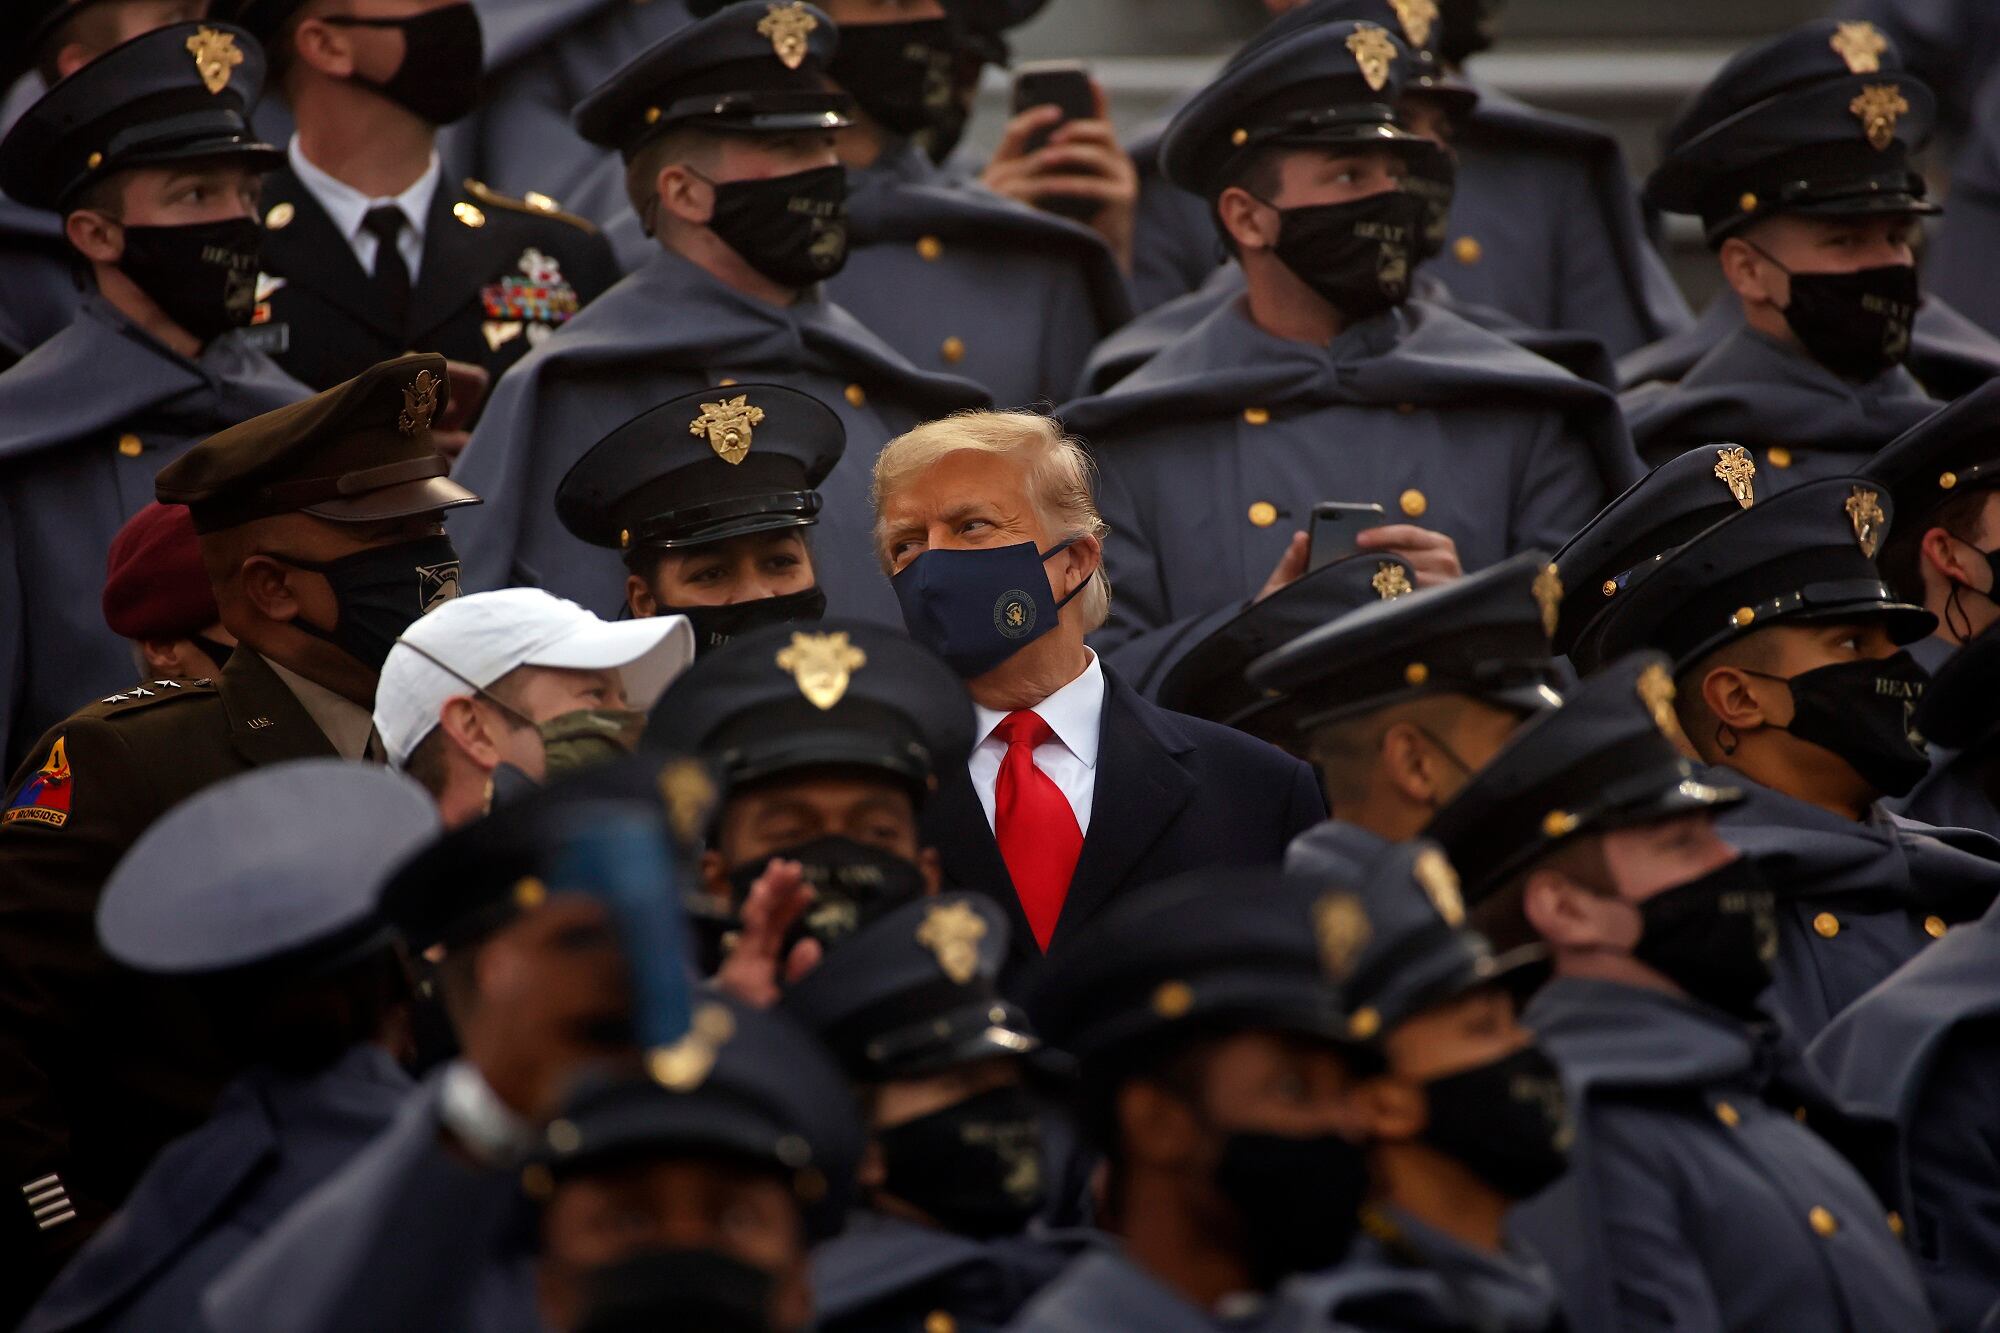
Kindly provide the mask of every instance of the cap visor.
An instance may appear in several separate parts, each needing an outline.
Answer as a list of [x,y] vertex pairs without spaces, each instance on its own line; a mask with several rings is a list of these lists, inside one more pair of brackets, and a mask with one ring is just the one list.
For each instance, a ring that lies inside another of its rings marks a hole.
[[649,712],[670,683],[693,662],[695,647],[693,627],[687,617],[676,615],[634,620],[582,622],[554,641],[530,654],[522,665],[547,668],[598,671],[619,670],[629,707]]
[[1944,212],[1940,204],[1903,192],[1890,192],[1784,204],[1777,211],[1787,214],[1825,216],[1936,215]]
[[367,522],[398,518],[483,502],[479,496],[447,477],[431,477],[397,484],[350,497],[331,500],[303,508],[300,512],[335,522]]
[[1818,608],[1768,622],[1797,624],[1848,621],[1859,621],[1882,624],[1894,642],[1900,646],[1915,642],[1933,634],[1938,626],[1937,617],[1928,610],[1911,604],[1868,601],[1860,603]]
[[932,776],[925,765],[905,750],[889,743],[880,734],[828,730],[796,733],[743,745],[728,770],[732,784],[751,783],[786,772],[827,767],[852,767],[876,770],[906,781],[923,784]]
[[641,547],[659,550],[682,550],[736,537],[817,525],[817,516],[772,513],[746,516],[726,521],[716,525],[662,539],[642,538],[636,543]]

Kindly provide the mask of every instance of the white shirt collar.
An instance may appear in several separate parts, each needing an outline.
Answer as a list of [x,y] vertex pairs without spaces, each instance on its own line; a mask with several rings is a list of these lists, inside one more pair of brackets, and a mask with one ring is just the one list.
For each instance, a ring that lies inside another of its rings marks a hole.
[[294,695],[340,756],[351,761],[371,756],[374,731],[372,716],[368,709],[325,687],[298,674],[266,656],[263,660]]
[[442,176],[441,158],[433,151],[427,169],[407,190],[392,198],[371,198],[313,164],[303,153],[297,134],[289,141],[288,153],[289,165],[322,206],[344,239],[352,243],[361,232],[364,219],[376,207],[393,204],[401,208],[413,233],[421,244],[431,207]]
[[[1087,649],[1089,662],[1076,678],[1032,708],[1049,726],[1057,739],[1089,769],[1094,769],[1098,757],[1105,686],[1104,675],[1097,655]],[[978,742],[983,744],[1009,714],[975,704]]]

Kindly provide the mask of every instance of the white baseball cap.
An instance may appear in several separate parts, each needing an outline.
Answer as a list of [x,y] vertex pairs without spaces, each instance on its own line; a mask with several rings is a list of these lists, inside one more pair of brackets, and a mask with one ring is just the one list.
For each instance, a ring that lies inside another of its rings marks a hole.
[[391,649],[379,678],[372,720],[393,765],[401,769],[421,741],[436,727],[445,701],[484,689],[520,667],[619,671],[627,700],[632,708],[648,712],[666,688],[694,659],[694,633],[686,616],[674,616],[607,622],[574,603],[533,588],[511,588],[457,597],[412,623]]

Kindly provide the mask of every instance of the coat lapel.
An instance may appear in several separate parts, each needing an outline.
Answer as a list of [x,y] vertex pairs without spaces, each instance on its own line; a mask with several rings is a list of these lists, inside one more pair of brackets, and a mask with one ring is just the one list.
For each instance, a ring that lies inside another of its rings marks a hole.
[[264,268],[290,284],[311,290],[316,297],[339,308],[391,338],[401,339],[402,333],[377,302],[372,277],[362,270],[353,250],[314,195],[288,167],[282,167],[266,176],[263,198],[267,217],[280,206],[290,204],[293,218],[281,227],[266,230],[263,246]]
[[246,647],[234,653],[216,683],[230,721],[232,746],[254,767],[295,759],[317,757],[338,757],[337,751],[300,702],[258,653]]
[[459,314],[488,281],[498,276],[502,264],[491,227],[470,227],[459,220],[454,210],[463,197],[444,179],[434,195],[426,225],[424,253],[410,305],[409,340],[412,346],[421,346],[425,338]]
[[966,768],[962,767],[941,782],[940,789],[932,798],[925,818],[930,844],[940,850],[951,887],[985,893],[1007,911],[1012,932],[1010,949],[1017,961],[1029,961],[1039,957],[1032,932]]

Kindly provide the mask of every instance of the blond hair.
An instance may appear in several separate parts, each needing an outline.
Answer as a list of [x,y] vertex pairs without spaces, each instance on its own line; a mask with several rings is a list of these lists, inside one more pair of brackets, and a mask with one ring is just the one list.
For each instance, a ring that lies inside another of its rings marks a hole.
[[[1080,442],[1066,435],[1052,418],[1032,412],[968,411],[920,425],[887,443],[874,464],[871,498],[876,512],[876,550],[886,572],[892,569],[882,515],[883,499],[950,454],[965,451],[1020,457],[1026,466],[1029,494],[1044,524],[1067,540],[1087,536],[1103,542],[1111,533],[1098,510],[1094,494],[1096,467]],[[1111,602],[1111,584],[1101,562],[1086,588],[1076,598],[1086,631],[1097,629],[1108,618]]]

